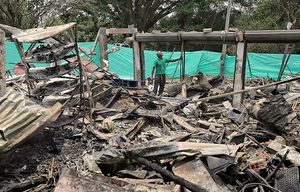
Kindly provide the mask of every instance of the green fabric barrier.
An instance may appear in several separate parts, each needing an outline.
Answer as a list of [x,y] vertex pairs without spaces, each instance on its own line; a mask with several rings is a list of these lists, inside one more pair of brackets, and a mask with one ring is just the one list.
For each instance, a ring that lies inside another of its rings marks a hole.
[[[246,77],[259,77],[276,79],[281,65],[283,54],[272,54],[252,53],[248,53],[246,72]],[[214,76],[219,74],[220,68],[220,60],[221,54],[217,52],[203,51],[195,51],[191,52],[186,52],[186,75],[192,75],[197,73],[200,71],[205,74]],[[132,48],[121,47],[119,51],[109,54],[109,71],[116,74],[123,79],[133,79],[133,53]],[[6,41],[6,54],[7,70],[12,69],[15,64],[20,61],[20,58],[17,50],[13,42]],[[285,71],[285,74],[295,74],[300,72],[300,55],[293,54],[290,58],[288,66]],[[147,50],[144,52],[145,56],[145,70],[146,78],[150,77],[153,65],[156,58],[156,51],[149,51]],[[168,64],[166,72],[168,79],[173,77],[178,78],[180,77],[180,62],[174,62]],[[230,56],[226,55],[225,72],[225,77],[233,77],[235,62],[235,56]],[[100,60],[99,49],[99,45],[96,46],[96,54],[92,58],[94,62],[99,66]],[[92,48],[94,42],[81,42],[79,46],[90,49]],[[174,52],[172,59],[180,57],[181,52]],[[172,53],[170,52],[164,52],[164,57],[169,58]],[[109,50],[115,46],[110,44],[108,46]],[[34,64],[37,66],[45,66],[45,64]],[[24,47],[28,47],[29,44],[24,44]],[[252,75],[250,74],[249,65],[251,69]]]

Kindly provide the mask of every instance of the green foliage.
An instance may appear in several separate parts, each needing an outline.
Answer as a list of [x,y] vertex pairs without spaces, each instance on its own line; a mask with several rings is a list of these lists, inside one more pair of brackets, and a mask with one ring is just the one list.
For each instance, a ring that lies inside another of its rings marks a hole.
[[274,29],[284,29],[286,25],[287,21],[284,17],[284,13],[280,5],[279,0],[262,0],[259,4],[258,2],[257,8],[251,13],[245,13],[240,16],[235,22],[235,26],[236,26],[243,30],[247,30]]
[[[241,14],[234,22],[235,26],[242,30],[269,30],[282,29],[286,29],[287,23],[290,19],[288,18],[286,13],[284,10],[284,5],[281,0],[260,0],[257,4],[255,9],[251,12],[246,12]],[[250,44],[248,47],[248,51],[254,52],[258,52],[269,53],[267,52],[278,53],[283,52],[283,46],[276,44]],[[300,5],[300,1],[298,4]]]
[[58,0],[50,0],[52,1],[46,0],[0,0],[0,19],[1,23],[20,28],[24,29],[36,27],[41,26],[45,26],[52,23],[50,20],[59,14],[62,3]]
[[[228,1],[230,0],[83,0],[67,0],[63,1],[57,0],[0,0],[0,19],[1,23],[24,29],[29,28],[62,24],[70,22],[78,22],[78,33],[79,41],[93,41],[98,31],[99,27],[126,27],[133,23],[140,31],[149,32],[153,30],[160,30],[164,32],[171,31],[202,31],[203,28],[213,28],[213,30],[224,30]],[[299,28],[300,24],[299,20],[300,14],[300,0],[233,0],[233,5],[231,15],[230,26],[238,28],[242,30],[275,29],[285,29],[288,21],[293,23],[295,28]],[[251,51],[264,52],[282,52],[282,47],[277,45],[249,45],[248,49]],[[151,49],[159,49],[172,50],[175,45],[179,51],[180,45],[168,44],[148,44],[147,47]],[[191,50],[207,49],[216,51],[220,51],[221,46],[199,45],[195,45],[187,48]],[[109,42],[122,42],[126,36],[121,35],[109,36]],[[229,48],[230,53],[234,53],[234,48]]]

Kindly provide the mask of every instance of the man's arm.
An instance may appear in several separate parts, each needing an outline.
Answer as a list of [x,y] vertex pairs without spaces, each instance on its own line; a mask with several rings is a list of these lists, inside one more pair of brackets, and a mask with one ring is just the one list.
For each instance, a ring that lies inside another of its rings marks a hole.
[[172,59],[166,61],[168,62],[174,62],[178,61],[182,59],[182,56],[176,59]]

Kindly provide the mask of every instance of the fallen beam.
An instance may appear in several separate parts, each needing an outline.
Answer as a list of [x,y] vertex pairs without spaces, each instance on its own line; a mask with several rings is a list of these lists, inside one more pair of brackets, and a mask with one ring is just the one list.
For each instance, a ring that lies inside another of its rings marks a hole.
[[195,184],[190,182],[187,180],[174,174],[158,165],[147,160],[147,159],[140,157],[135,157],[137,158],[133,158],[133,159],[142,164],[156,171],[162,175],[162,176],[167,178],[173,181],[178,184],[183,186],[188,189],[194,192],[204,192],[208,191]]
[[265,88],[274,86],[288,83],[293,81],[300,80],[300,76],[298,77],[282,81],[272,83],[260,86],[250,88],[242,90],[236,91],[230,93],[226,93],[218,95],[210,96],[211,97],[206,97],[195,100],[189,101],[191,103],[195,103],[199,102],[208,101],[216,99],[219,99],[225,97],[234,95],[243,93],[257,90]]
[[183,118],[175,114],[174,115],[174,121],[177,123],[186,130],[191,133],[199,132],[199,130],[193,127],[189,124],[186,122],[185,122]]

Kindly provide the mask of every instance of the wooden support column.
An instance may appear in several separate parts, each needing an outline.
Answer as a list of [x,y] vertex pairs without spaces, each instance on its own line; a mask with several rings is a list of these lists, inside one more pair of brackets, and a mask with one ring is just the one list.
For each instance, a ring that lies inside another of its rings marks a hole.
[[141,80],[141,70],[142,72],[141,65],[141,61],[140,56],[141,58],[140,47],[140,43],[137,41],[133,41],[133,45],[134,57],[134,80],[137,81],[141,82],[142,78]]
[[141,86],[145,84],[145,61],[144,52],[145,44],[142,42],[140,42],[140,62],[141,68],[140,66],[141,70],[141,75],[140,73],[141,79]]
[[[247,50],[247,46],[246,42],[238,42],[237,47],[237,51],[235,67],[234,82],[233,88],[235,92],[236,91],[243,90],[245,87],[245,72],[246,66]],[[242,94],[237,94],[233,96],[233,107],[237,108],[241,108],[240,107],[242,103]]]
[[180,73],[181,77],[181,81],[183,81],[185,77],[185,49],[184,45],[185,47],[184,42],[183,40],[181,43],[181,58],[182,56],[181,63],[181,75]]
[[106,32],[106,28],[100,28],[99,38],[100,50],[100,66],[102,69],[105,65],[105,64],[104,60],[108,60],[108,55],[107,53],[108,45]]
[[180,74],[181,76],[182,88],[181,92],[182,98],[187,98],[187,86],[185,80],[184,82],[185,76],[185,45],[183,40],[181,43],[181,58],[182,56],[181,63],[181,74]]
[[5,35],[4,31],[0,30],[0,97],[3,96],[6,92],[6,63],[5,46]]

